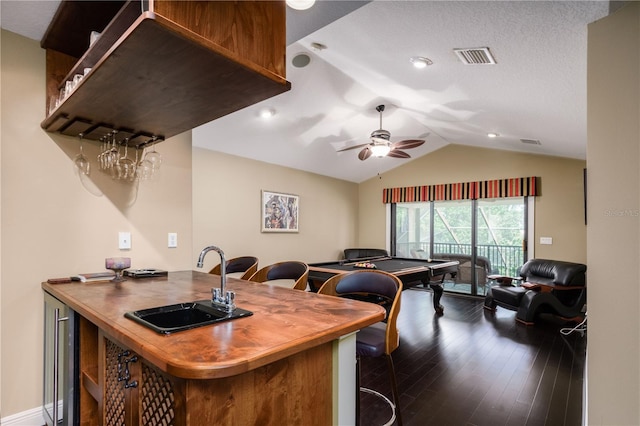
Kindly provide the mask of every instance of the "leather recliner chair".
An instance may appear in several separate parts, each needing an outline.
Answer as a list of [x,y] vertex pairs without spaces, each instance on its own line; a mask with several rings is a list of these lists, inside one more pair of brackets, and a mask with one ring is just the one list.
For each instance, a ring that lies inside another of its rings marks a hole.
[[494,312],[497,306],[517,311],[516,320],[527,325],[533,324],[536,316],[541,313],[550,313],[569,320],[577,319],[583,316],[582,310],[586,302],[586,265],[582,264],[555,260],[541,259],[531,259],[520,268],[521,286],[502,285],[494,286],[489,289],[485,297],[484,307]]

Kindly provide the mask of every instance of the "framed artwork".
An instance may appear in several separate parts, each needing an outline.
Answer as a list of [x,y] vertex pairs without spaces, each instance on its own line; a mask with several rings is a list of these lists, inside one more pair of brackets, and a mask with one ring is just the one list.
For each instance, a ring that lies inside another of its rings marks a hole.
[[298,232],[299,220],[299,196],[296,195],[262,190],[261,199],[261,208],[262,232]]

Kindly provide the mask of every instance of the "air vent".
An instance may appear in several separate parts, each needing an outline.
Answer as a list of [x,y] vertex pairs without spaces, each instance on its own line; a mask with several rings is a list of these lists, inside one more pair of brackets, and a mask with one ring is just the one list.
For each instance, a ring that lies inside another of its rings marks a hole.
[[462,62],[467,65],[495,64],[496,64],[496,60],[491,53],[488,47],[481,47],[479,48],[455,48],[453,49],[455,53]]
[[526,144],[537,145],[541,145],[541,143],[539,140],[529,139],[520,139],[521,142]]

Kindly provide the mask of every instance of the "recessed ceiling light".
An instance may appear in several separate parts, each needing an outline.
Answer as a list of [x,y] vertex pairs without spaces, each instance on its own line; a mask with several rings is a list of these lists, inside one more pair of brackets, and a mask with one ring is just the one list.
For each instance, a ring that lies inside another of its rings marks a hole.
[[419,56],[415,56],[410,58],[411,63],[413,64],[415,68],[417,68],[421,69],[433,64],[433,61],[428,58]]
[[500,135],[498,133],[490,132],[491,133],[487,133],[487,137],[492,138],[496,138]]
[[271,108],[264,108],[260,110],[259,114],[262,118],[266,119],[270,118],[274,116],[276,112],[275,109]]
[[286,4],[290,7],[297,10],[305,10],[310,8],[314,5],[315,1],[316,0],[286,0]]

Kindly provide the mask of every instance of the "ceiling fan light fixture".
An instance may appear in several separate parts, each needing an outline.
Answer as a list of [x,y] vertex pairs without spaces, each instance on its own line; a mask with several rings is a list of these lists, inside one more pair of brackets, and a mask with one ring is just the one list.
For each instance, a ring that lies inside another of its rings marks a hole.
[[415,56],[410,58],[410,62],[412,63],[414,67],[418,69],[422,69],[433,64],[433,61],[428,58],[419,56]]
[[378,130],[373,131],[370,137],[371,141],[375,143],[385,144],[389,142],[390,140],[390,132],[386,130],[382,129],[378,129]]
[[385,143],[379,144],[380,143],[375,143],[368,148],[371,150],[373,156],[381,158],[382,157],[384,157],[390,152],[391,148],[389,144]]
[[380,129],[372,131],[370,138],[371,142],[342,149],[337,152],[345,151],[353,149],[362,148],[358,155],[358,159],[363,161],[372,156],[380,158],[387,156],[395,158],[408,158],[412,157],[401,149],[415,148],[420,146],[426,141],[417,139],[409,139],[396,142],[390,142],[390,132],[382,128],[382,113],[385,109],[385,105],[378,105],[376,109],[380,114]]
[[286,0],[286,4],[293,9],[298,10],[306,10],[310,8],[314,5],[315,1],[316,0]]

